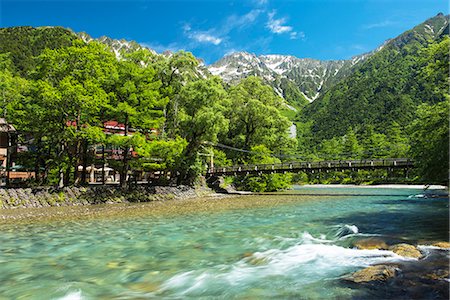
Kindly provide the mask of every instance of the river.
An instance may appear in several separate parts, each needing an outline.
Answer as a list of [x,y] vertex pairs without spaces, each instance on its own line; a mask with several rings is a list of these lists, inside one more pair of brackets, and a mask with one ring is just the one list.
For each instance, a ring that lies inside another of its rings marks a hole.
[[[186,299],[266,299],[270,298],[293,299],[364,299],[399,294],[396,286],[375,288],[348,284],[342,277],[376,263],[415,263],[414,259],[405,258],[385,250],[358,250],[352,246],[355,240],[368,237],[378,237],[390,243],[404,242],[412,244],[426,245],[434,241],[448,241],[449,229],[449,203],[446,197],[424,198],[420,189],[363,188],[353,187],[335,188],[297,187],[293,190],[273,195],[246,196],[173,201],[158,203],[80,207],[5,210],[0,212],[4,219],[0,225],[0,299]],[[428,290],[406,295],[429,295],[430,299],[449,297],[441,289],[449,286],[447,282],[426,283],[423,288]],[[448,260],[448,250],[440,253],[440,260]],[[421,282],[418,278],[413,284],[421,288]]]

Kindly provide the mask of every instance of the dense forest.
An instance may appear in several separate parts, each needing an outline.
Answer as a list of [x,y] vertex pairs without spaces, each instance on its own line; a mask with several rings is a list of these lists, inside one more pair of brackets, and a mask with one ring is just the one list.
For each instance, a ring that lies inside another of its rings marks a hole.
[[[226,89],[221,79],[213,76],[205,76],[198,67],[200,62],[192,54],[182,51],[168,55],[158,55],[144,49],[122,54],[118,59],[106,45],[96,42],[85,43],[64,28],[40,28],[21,27],[1,29],[0,34],[3,54],[0,55],[2,102],[0,113],[21,132],[20,138],[32,151],[21,153],[17,160],[20,165],[36,171],[38,184],[73,184],[79,176],[79,165],[85,168],[92,163],[99,163],[92,150],[97,145],[112,146],[122,149],[124,154],[120,161],[112,160],[107,162],[121,173],[121,185],[127,186],[125,179],[130,170],[158,171],[169,169],[179,183],[192,183],[204,169],[206,157],[200,156],[201,151],[215,155],[216,165],[246,162],[255,158],[249,154],[252,149],[270,149],[274,152],[295,152],[296,140],[289,137],[290,121],[279,112],[283,100],[257,78],[252,77]],[[104,122],[114,120],[125,125],[125,132],[121,135],[107,135],[104,131]],[[210,146],[218,141],[250,151],[228,154]],[[85,172],[81,172],[81,182],[85,181]],[[34,49],[24,53],[23,47]],[[22,47],[10,41],[19,41]]]
[[[217,167],[240,163],[273,163],[285,160],[309,160],[378,157],[414,157],[418,166],[414,179],[429,182],[446,182],[448,178],[448,51],[449,43],[448,32],[431,39],[413,30],[392,41],[313,103],[307,105],[296,115],[286,109],[286,100],[277,95],[273,89],[257,77],[249,77],[232,86],[206,72],[198,59],[188,52],[157,54],[145,49],[121,52],[119,58],[107,45],[94,41],[87,43],[67,29],[55,27],[38,28],[17,27],[0,29],[0,115],[15,126],[20,133],[18,141],[30,150],[18,154],[15,160],[20,165],[37,173],[36,184],[68,185],[85,181],[86,167],[91,164],[104,164],[104,159],[93,154],[96,147],[114,147],[124,152],[120,160],[108,160],[109,165],[120,172],[121,184],[124,188],[129,184],[125,179],[130,172],[169,170],[177,183],[192,184],[205,169],[211,155]],[[322,176],[280,174],[235,178],[235,184],[245,189],[267,191],[286,188],[292,180],[307,182],[374,182],[388,175],[382,172],[352,174],[336,172]],[[112,120],[122,123],[126,129],[119,135],[105,134],[104,123]],[[297,138],[290,137],[289,130],[293,120],[297,126]],[[300,94],[293,86],[290,99]],[[213,147],[217,144],[228,146],[224,148]]]
[[[403,157],[414,157],[417,161],[423,179],[434,181],[448,182],[448,128],[449,66],[448,50],[450,44],[448,34],[448,16],[439,14],[390,41],[379,51],[355,68],[353,73],[332,87],[319,98],[297,115],[300,150],[305,156],[328,158]],[[434,130],[422,130],[433,126]]]

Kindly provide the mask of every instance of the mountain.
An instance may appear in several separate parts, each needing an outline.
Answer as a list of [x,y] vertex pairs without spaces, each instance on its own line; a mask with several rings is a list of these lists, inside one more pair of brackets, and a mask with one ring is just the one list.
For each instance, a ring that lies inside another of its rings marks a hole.
[[19,73],[24,76],[35,67],[34,57],[39,55],[44,49],[55,49],[70,46],[77,37],[70,30],[60,27],[41,27],[35,28],[28,26],[23,26],[19,27],[0,28],[0,53],[10,53],[11,60]]
[[276,92],[290,103],[297,106],[304,106],[318,98],[324,91],[349,74],[354,66],[368,58],[373,53],[368,53],[354,57],[350,60],[339,60],[323,61],[306,58],[298,58],[293,56],[277,55],[262,55],[258,56],[245,52],[237,52],[226,56],[208,67],[209,71],[214,75],[218,75],[225,81],[231,84],[235,84],[242,79],[252,75],[260,77],[267,83],[273,87]]
[[96,41],[104,44],[111,48],[115,53],[116,57],[120,57],[120,53],[123,52],[127,53],[132,52],[143,49],[147,50],[154,54],[157,54],[154,50],[148,47],[143,46],[134,41],[128,41],[124,39],[119,40],[110,38],[106,36],[101,37],[96,39],[92,38],[91,36],[84,32],[81,32],[76,35],[84,41],[84,42],[88,43],[92,41]]
[[418,105],[425,102],[434,103],[445,101],[448,90],[449,61],[448,54],[448,34],[449,16],[439,14],[410,30],[387,42],[383,48],[356,66],[353,73],[332,87],[301,112],[301,120],[305,123],[311,123],[312,136],[318,140],[341,136],[351,127],[357,131],[368,126],[374,127],[376,131],[383,133],[390,124],[398,123],[405,128],[413,119]]
[[[22,76],[27,77],[29,71],[33,69],[36,63],[35,58],[41,54],[44,49],[55,49],[67,47],[73,45],[76,40],[88,43],[95,41],[104,44],[109,47],[119,59],[122,52],[129,53],[139,50],[146,50],[157,56],[169,58],[174,54],[169,51],[159,54],[152,49],[144,46],[134,41],[129,41],[122,39],[118,40],[103,36],[99,38],[93,38],[88,34],[84,32],[76,33],[69,29],[55,26],[34,27],[26,26],[14,27],[0,28],[0,54],[4,53],[8,53],[17,72]],[[197,59],[199,63],[197,70],[197,76],[205,78],[211,75],[200,59]]]

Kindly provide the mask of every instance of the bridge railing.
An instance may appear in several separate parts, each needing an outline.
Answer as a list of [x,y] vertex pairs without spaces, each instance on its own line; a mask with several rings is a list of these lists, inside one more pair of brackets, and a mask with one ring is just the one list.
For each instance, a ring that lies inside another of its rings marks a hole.
[[240,173],[253,172],[251,173],[259,172],[276,171],[303,170],[326,169],[336,169],[381,168],[390,168],[388,167],[397,168],[408,168],[413,166],[413,161],[408,158],[386,158],[382,159],[371,159],[349,160],[312,161],[304,162],[293,161],[274,164],[256,164],[238,165],[226,167],[218,167],[207,171],[208,174],[223,174]]

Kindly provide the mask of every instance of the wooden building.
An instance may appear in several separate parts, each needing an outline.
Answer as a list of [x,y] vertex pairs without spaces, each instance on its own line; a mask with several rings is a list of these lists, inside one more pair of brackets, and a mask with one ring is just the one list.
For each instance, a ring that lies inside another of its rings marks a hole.
[[7,123],[4,118],[0,118],[0,169],[6,169],[8,164],[12,165],[10,160],[15,148],[14,146],[16,141],[16,130],[13,125]]

